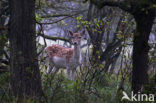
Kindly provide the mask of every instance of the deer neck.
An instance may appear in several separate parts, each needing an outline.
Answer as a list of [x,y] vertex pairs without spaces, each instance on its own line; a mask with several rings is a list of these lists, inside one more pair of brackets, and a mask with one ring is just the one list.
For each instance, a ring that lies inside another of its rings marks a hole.
[[80,45],[75,45],[74,48],[74,60],[76,60],[78,62],[80,58],[81,54]]

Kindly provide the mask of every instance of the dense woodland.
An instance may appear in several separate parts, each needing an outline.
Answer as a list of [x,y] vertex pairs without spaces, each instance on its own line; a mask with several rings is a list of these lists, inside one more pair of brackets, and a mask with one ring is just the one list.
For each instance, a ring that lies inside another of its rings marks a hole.
[[[140,94],[154,94],[150,99],[146,96],[142,99],[138,100],[139,96],[136,96],[137,99],[133,102],[139,103],[146,102],[151,103],[155,103],[156,99],[156,0],[0,0],[0,103],[130,103],[134,101],[131,98],[131,93]],[[126,99],[122,100],[124,93],[127,93],[131,100]],[[57,59],[55,60],[53,56],[59,56],[64,59]],[[58,63],[59,70],[56,65],[54,62],[60,61]],[[59,65],[65,65],[65,68],[64,68]],[[54,48],[51,46],[55,44]]]

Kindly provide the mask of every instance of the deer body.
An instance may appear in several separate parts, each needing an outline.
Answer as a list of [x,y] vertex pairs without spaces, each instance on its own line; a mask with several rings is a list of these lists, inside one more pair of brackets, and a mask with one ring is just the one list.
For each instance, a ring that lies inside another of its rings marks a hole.
[[81,65],[82,58],[81,55],[81,51],[80,47],[81,41],[81,35],[77,33],[75,33],[69,32],[71,36],[72,36],[71,41],[74,46],[74,48],[68,48],[58,45],[53,45],[46,48],[46,50],[49,60],[49,69],[47,70],[47,74],[48,74],[52,71],[54,73],[55,73],[61,68],[65,69],[67,70],[67,74],[70,79],[70,71],[72,71],[72,79],[75,79],[75,75],[76,69],[79,65]]
[[51,62],[56,66],[54,67],[61,68],[66,68],[67,66],[74,67],[72,68],[79,66],[77,65],[81,64],[81,54],[80,47],[78,46],[74,47],[74,49],[72,48],[66,48],[62,46],[58,45],[53,45],[48,47],[47,46],[46,51],[50,60],[50,62]]

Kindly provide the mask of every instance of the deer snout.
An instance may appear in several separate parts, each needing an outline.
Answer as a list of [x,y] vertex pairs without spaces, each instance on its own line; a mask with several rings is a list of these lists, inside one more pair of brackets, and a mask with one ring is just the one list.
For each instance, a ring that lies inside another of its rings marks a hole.
[[79,40],[74,40],[73,43],[74,45],[78,45],[79,44]]
[[75,45],[76,45],[79,43],[77,42],[72,43]]

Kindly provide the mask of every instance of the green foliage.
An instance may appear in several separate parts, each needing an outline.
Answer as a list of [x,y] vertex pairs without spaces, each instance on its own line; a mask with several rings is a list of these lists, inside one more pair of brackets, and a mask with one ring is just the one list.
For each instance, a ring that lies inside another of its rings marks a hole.
[[42,8],[46,6],[47,5],[47,1],[45,0],[35,0],[35,7],[39,9],[40,8]]
[[[11,93],[9,92],[7,87],[8,87],[9,74],[8,73],[1,75],[0,82],[1,83],[0,86],[4,88],[3,92],[3,89],[0,89],[0,97],[5,96],[2,98],[2,103],[39,103],[39,101],[43,101],[41,102],[46,103],[46,101],[49,103],[96,103],[120,103],[122,95],[121,93],[118,93],[118,88],[120,84],[121,76],[117,79],[117,75],[115,74],[108,74],[103,71],[96,71],[95,69],[91,68],[89,68],[94,70],[89,70],[89,73],[87,73],[88,68],[86,67],[84,67],[83,71],[82,69],[82,74],[78,75],[75,81],[70,80],[66,78],[66,74],[62,71],[59,73],[55,75],[47,75],[44,73],[42,73],[42,84],[44,93],[46,97],[46,99],[41,99],[41,100],[33,98],[17,98],[13,97]],[[127,78],[124,85],[124,87],[126,92],[129,92],[130,90],[129,84],[127,80]],[[5,93],[5,95],[4,95],[4,91],[6,92]],[[93,79],[93,75],[95,76]]]
[[[8,42],[6,41],[8,40],[5,34],[1,34],[0,37],[0,51],[2,51],[3,50],[6,45],[7,47]],[[1,55],[1,54],[0,53],[0,55]]]
[[37,14],[35,14],[36,20],[38,22],[39,22],[44,19],[42,18]]
[[[112,74],[106,74],[103,70],[102,72],[100,68],[97,72],[95,69],[91,68],[90,69],[89,73],[87,73],[88,68],[86,67],[85,66],[81,72],[84,72],[80,75],[79,75],[75,81],[69,80],[68,80],[63,72],[60,73],[54,76],[55,75],[50,75],[48,76],[44,74],[42,77],[43,82],[43,86],[45,94],[47,94],[48,100],[49,103],[53,102],[56,103],[63,103],[61,102],[68,103],[120,103],[121,97],[122,96],[118,96],[117,91],[120,84],[120,80],[119,82],[121,76],[120,75],[118,80],[115,74],[111,75]],[[124,85],[125,91],[129,92],[130,90],[129,84],[127,80],[128,80],[127,78]]]
[[66,25],[65,26],[68,24],[63,21],[65,20],[63,20],[61,21],[62,25]]
[[76,20],[78,24],[77,23],[77,28],[84,28],[84,27],[88,29],[89,31],[93,32],[97,32],[98,34],[102,34],[103,29],[104,30],[106,31],[109,29],[105,26],[107,25],[111,25],[110,24],[108,21],[107,23],[105,19],[100,20],[96,18],[94,19],[92,20],[94,21],[88,21],[83,18],[83,16],[79,16],[75,18],[77,19]]
[[2,101],[3,102],[4,101],[9,103],[10,99],[10,97],[7,93],[9,92],[9,87],[8,89],[9,85],[8,83],[9,81],[9,77],[10,77],[9,73],[5,72],[6,73],[0,73],[0,98]]
[[145,91],[144,92],[148,94],[155,94],[156,88],[156,74],[150,78],[150,80],[149,85],[148,83],[145,87]]

